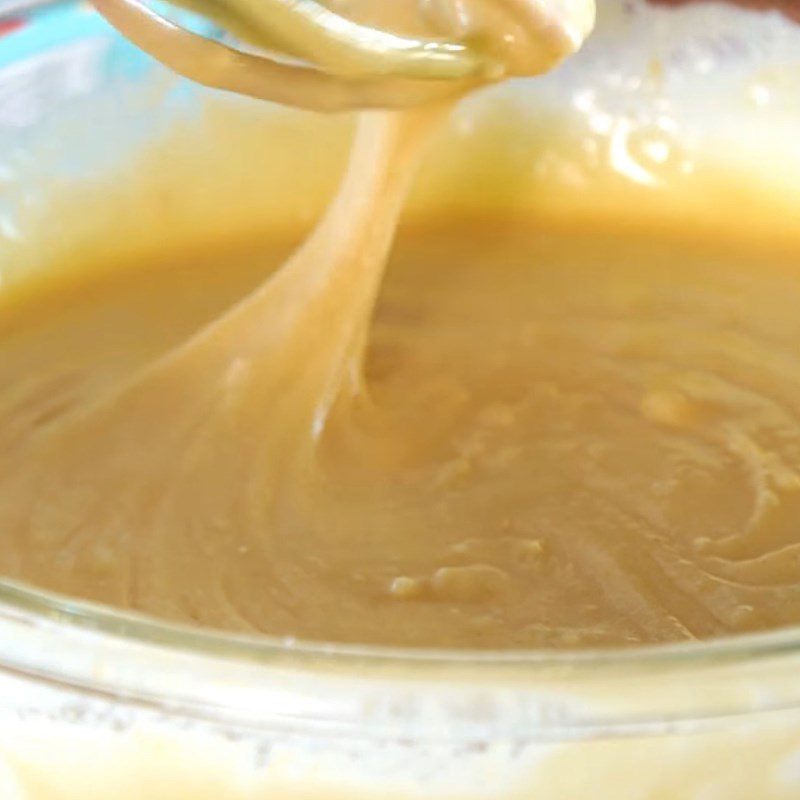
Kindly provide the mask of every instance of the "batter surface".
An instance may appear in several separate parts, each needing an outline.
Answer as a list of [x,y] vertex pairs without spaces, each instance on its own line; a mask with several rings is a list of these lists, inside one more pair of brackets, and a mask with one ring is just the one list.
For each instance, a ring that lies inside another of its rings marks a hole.
[[0,570],[55,590],[188,622],[319,639],[398,644],[483,647],[606,645],[689,639],[791,623],[800,618],[796,522],[800,513],[800,319],[800,276],[793,255],[707,242],[685,242],[668,231],[659,238],[611,229],[542,229],[489,217],[456,219],[405,229],[398,240],[368,339],[364,377],[339,396],[312,440],[300,434],[313,420],[314,358],[330,359],[331,327],[305,331],[290,382],[262,384],[241,354],[217,372],[187,359],[200,331],[256,287],[290,250],[289,242],[267,241],[81,278],[79,274],[22,298],[9,291],[0,314],[0,444],[3,453]]

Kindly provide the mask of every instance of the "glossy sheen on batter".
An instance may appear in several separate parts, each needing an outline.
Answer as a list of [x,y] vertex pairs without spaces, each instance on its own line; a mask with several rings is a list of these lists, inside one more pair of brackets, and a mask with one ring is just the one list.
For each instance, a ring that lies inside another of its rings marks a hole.
[[[287,244],[267,242],[71,282],[3,308],[0,347],[0,443],[26,469],[3,474],[1,567],[4,573],[58,590],[195,623],[319,639],[418,645],[497,647],[586,645],[677,640],[796,622],[800,615],[796,521],[800,512],[800,364],[798,358],[800,275],[791,258],[707,242],[684,243],[678,236],[640,237],[615,230],[542,230],[491,218],[453,220],[402,232],[369,336],[363,391],[339,397],[312,453],[289,425],[305,409],[301,381],[329,331],[316,331],[313,348],[296,356],[293,382],[261,386],[244,360],[233,359],[207,384],[209,372],[162,373],[160,393],[127,400],[122,430],[110,428],[120,411],[71,419],[68,414],[143,373],[153,382],[154,366],[188,351],[181,343],[255,286],[286,253]],[[19,496],[33,472],[40,477],[21,522]],[[259,471],[278,449],[283,456],[280,474]],[[109,439],[131,430],[131,408],[139,414],[135,440]],[[43,452],[60,463],[35,472]],[[144,463],[148,479],[130,479]]]

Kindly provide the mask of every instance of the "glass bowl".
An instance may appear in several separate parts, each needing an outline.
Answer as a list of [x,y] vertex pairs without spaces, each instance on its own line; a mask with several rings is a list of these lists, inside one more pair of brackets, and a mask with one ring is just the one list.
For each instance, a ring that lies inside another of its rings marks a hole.
[[[702,643],[625,650],[495,652],[399,650],[251,637],[180,627],[0,581],[0,797],[4,800],[138,799],[147,800],[250,800],[254,798],[456,798],[777,800],[800,797],[800,628]],[[71,252],[89,252],[100,268],[130,254],[159,248],[157,218],[192,238],[238,236],[271,225],[303,230],[318,213],[334,184],[345,150],[350,121],[285,111],[198,89],[170,76],[115,35],[87,5],[57,3],[34,7],[0,2],[0,285],[30,280]],[[432,214],[468,203],[463,181],[486,180],[483,199],[515,213],[613,215],[636,198],[646,224],[720,225],[712,188],[687,203],[680,189],[712,169],[739,176],[774,210],[769,235],[791,234],[792,208],[798,208],[800,35],[783,16],[701,4],[674,9],[626,0],[604,0],[597,34],[583,53],[550,77],[495,88],[467,101],[423,173],[409,213]],[[250,130],[255,154],[262,124],[283,133],[270,153],[198,169],[209,149],[224,144],[229,119]],[[180,189],[135,182],[131,165],[155,152],[184,180]],[[465,170],[470,151],[506,136],[500,179]],[[225,215],[217,199],[224,190],[250,193],[254,214]],[[102,199],[91,218],[66,214],[71,205],[96,195]],[[610,165],[616,180],[612,190],[592,178]],[[746,235],[768,235],[754,222]]]

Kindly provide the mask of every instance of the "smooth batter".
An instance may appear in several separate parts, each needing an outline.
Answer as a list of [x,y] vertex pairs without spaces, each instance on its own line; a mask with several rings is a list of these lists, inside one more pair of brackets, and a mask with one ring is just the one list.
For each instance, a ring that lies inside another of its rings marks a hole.
[[398,247],[373,328],[369,321],[400,209],[424,142],[448,108],[430,107],[397,115],[375,112],[363,115],[351,165],[338,196],[309,240],[260,286],[267,264],[277,266],[282,243],[259,242],[236,257],[232,247],[194,263],[153,265],[46,289],[20,302],[7,292],[0,331],[0,569],[6,575],[72,595],[206,625],[315,639],[453,647],[585,646],[699,638],[796,622],[800,614],[794,522],[800,509],[800,430],[795,417],[798,277],[789,252],[765,266],[758,251],[685,243],[671,234],[639,240],[631,232],[538,229],[493,217],[455,219],[407,232]]
[[548,229],[487,216],[446,220],[402,232],[370,333],[363,381],[354,373],[313,438],[302,436],[314,423],[317,365],[334,361],[328,346],[352,310],[333,307],[324,326],[302,331],[308,350],[291,352],[292,381],[273,385],[275,356],[253,350],[232,358],[207,344],[221,329],[213,320],[252,289],[284,257],[286,242],[261,242],[80,279],[80,275],[3,308],[0,360],[3,454],[15,467],[4,470],[2,570],[39,585],[184,621],[317,639],[445,646],[566,646],[675,640],[787,624],[800,618],[795,519],[800,510],[800,367],[796,354],[800,278],[791,252],[772,252],[767,264],[760,249],[610,230]]

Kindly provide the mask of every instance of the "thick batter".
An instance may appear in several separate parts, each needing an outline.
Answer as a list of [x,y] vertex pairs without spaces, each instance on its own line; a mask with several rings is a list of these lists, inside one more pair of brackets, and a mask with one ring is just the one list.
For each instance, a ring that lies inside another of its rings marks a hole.
[[375,112],[363,115],[351,165],[338,197],[308,241],[267,280],[287,248],[279,241],[240,244],[181,263],[151,264],[94,277],[65,266],[73,281],[23,295],[5,291],[0,347],[0,571],[60,592],[206,625],[338,641],[465,647],[567,646],[671,641],[788,624],[800,618],[795,525],[800,508],[800,426],[796,421],[800,282],[790,253],[774,252],[766,265],[761,250],[684,242],[673,231],[640,240],[628,230],[538,229],[492,216],[453,219],[405,231],[370,328],[370,318],[398,215],[420,151],[447,107],[430,107],[397,115]]

